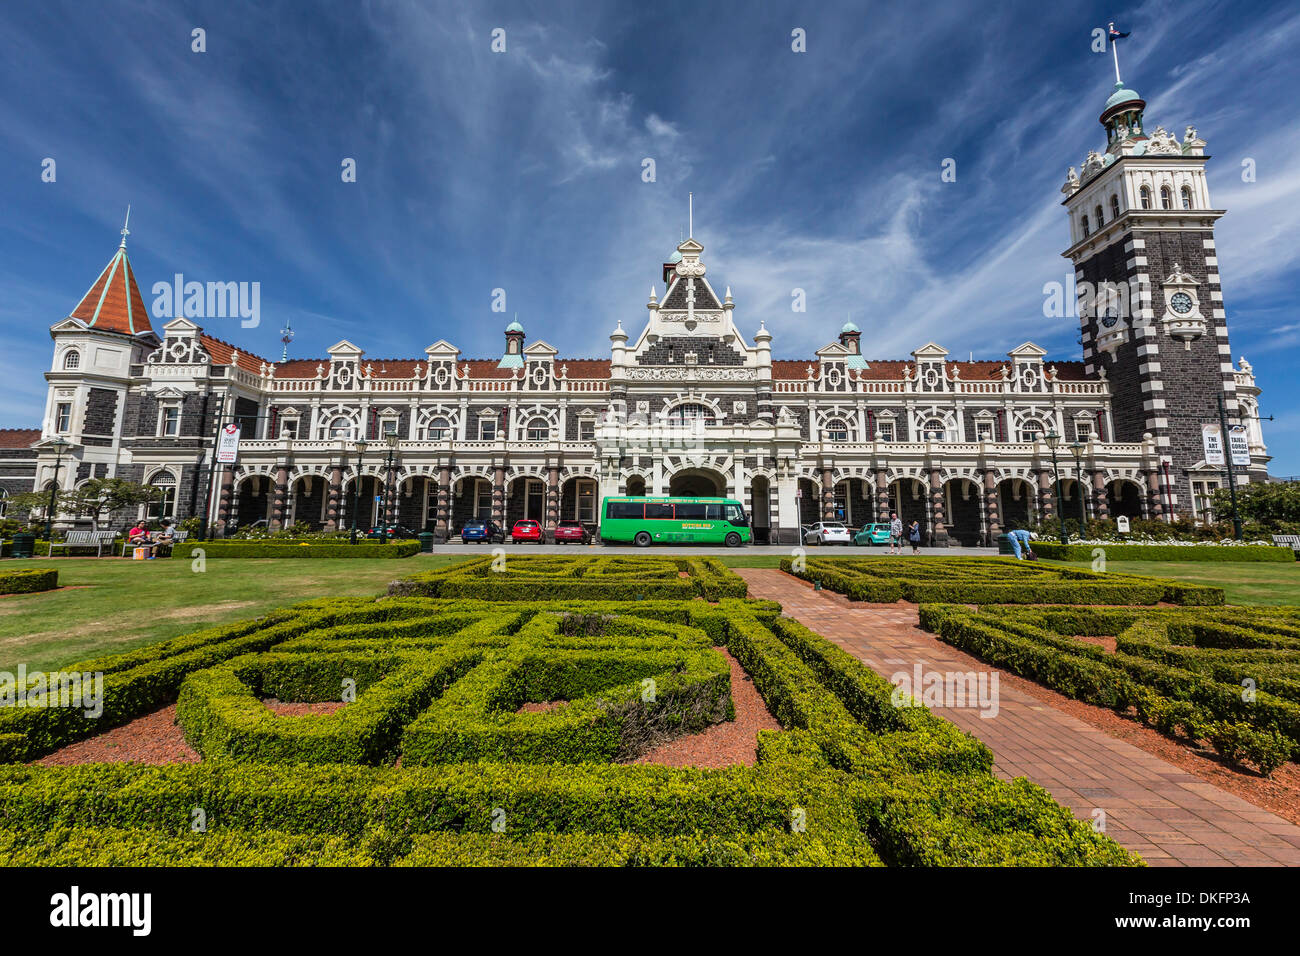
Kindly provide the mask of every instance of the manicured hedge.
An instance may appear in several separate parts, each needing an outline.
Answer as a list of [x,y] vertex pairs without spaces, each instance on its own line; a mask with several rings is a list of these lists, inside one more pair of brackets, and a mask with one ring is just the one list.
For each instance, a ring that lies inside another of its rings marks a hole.
[[274,867],[301,866],[369,866],[375,863],[367,849],[341,837],[311,834],[285,834],[272,831],[225,831],[178,835],[146,829],[63,827],[23,831],[0,830],[0,859],[9,867],[203,866]]
[[914,602],[993,604],[1122,604],[1151,605],[1162,601],[1186,605],[1223,605],[1223,589],[1151,577],[1101,573],[1001,558],[878,558],[783,558],[781,570],[858,600],[875,603]]
[[1145,545],[1117,543],[1064,545],[1039,540],[1033,543],[1033,550],[1040,558],[1077,561],[1093,560],[1095,551],[1102,550],[1109,561],[1234,562],[1294,562],[1300,553],[1287,548],[1264,545]]
[[288,543],[279,541],[210,540],[206,541],[188,541],[173,548],[173,556],[189,557],[195,549],[201,549],[207,558],[407,558],[419,553],[419,541],[399,541],[386,544],[367,541],[352,545],[345,541]]
[[[1208,740],[1231,760],[1251,762],[1266,774],[1300,753],[1300,650],[1237,652],[1212,645],[1240,643],[1240,622],[1251,614],[1238,609],[1224,612],[1147,609],[1120,614],[1090,613],[1079,628],[1074,614],[1035,609],[985,608],[975,612],[964,606],[926,605],[921,608],[921,625],[956,647],[1074,698],[1127,713],[1132,707],[1139,718],[1164,733]],[[1300,636],[1300,610],[1283,609],[1261,615],[1261,627]],[[1116,653],[1075,639],[1072,634],[1116,636]],[[1243,692],[1246,679],[1254,681],[1253,696]]]
[[9,594],[30,593],[50,590],[58,587],[58,569],[24,569],[26,570],[0,571],[0,594]]
[[[775,604],[723,596],[714,604],[699,600],[485,602],[458,598],[329,599],[78,665],[105,673],[105,719],[97,723],[53,709],[0,712],[0,743],[15,761],[176,700],[180,725],[207,761],[172,765],[0,766],[0,853],[42,865],[76,859],[44,835],[56,831],[91,860],[113,865],[135,851],[146,864],[168,859],[223,863],[599,864],[782,865],[1133,865],[1138,860],[1062,808],[1040,787],[994,778],[988,747],[922,708],[895,709],[892,686],[836,646],[780,614]],[[758,734],[756,763],[711,770],[616,763],[660,739],[729,717],[730,683],[720,644],[739,660],[784,729]],[[326,717],[274,718],[259,699],[331,700],[346,677],[355,681],[357,699]],[[522,702],[560,698],[571,703],[550,713],[517,713]],[[206,814],[208,844],[189,832],[195,807]],[[655,679],[654,699],[642,699],[642,679]],[[91,850],[89,833],[106,833],[101,849]],[[607,565],[605,577],[624,578],[628,570]]]

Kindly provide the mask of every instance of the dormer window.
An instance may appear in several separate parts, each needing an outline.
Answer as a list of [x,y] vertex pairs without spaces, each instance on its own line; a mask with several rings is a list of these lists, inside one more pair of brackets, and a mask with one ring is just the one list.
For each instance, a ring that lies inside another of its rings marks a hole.
[[63,362],[63,370],[75,370],[79,368],[80,364],[80,353],[77,349],[72,349],[65,354]]
[[1183,186],[1181,192],[1182,208],[1188,210],[1192,209],[1192,200],[1191,191],[1188,186]]
[[1162,186],[1160,191],[1161,199],[1161,208],[1167,210],[1173,209],[1172,194],[1168,186]]
[[1084,215],[1081,220],[1082,233],[1084,237],[1088,237],[1091,232],[1088,216]]
[[1148,186],[1142,186],[1140,190],[1140,204],[1142,209],[1152,209],[1152,204],[1151,192]]

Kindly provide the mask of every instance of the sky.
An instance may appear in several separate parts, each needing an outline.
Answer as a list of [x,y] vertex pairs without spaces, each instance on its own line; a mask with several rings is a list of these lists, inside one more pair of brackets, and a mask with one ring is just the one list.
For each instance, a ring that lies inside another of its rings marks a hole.
[[[1130,34],[1118,47],[1124,81],[1147,101],[1146,122],[1180,135],[1190,123],[1206,141],[1212,204],[1228,211],[1215,230],[1233,353],[1255,366],[1274,475],[1300,475],[1300,377],[1292,373],[1300,326],[1293,295],[1300,279],[1300,130],[1293,101],[1300,82],[1300,7],[1286,2],[1007,3],[557,2],[507,3],[121,0],[0,4],[0,427],[36,426],[44,406],[50,327],[70,312],[115,251],[130,203],[129,254],[147,304],[156,281],[186,280],[259,283],[260,325],[243,329],[238,318],[202,320],[207,332],[270,360],[280,357],[280,327],[293,325],[292,357],[315,357],[345,338],[374,358],[416,358],[443,337],[469,358],[500,356],[505,324],[517,314],[531,341],[546,340],[567,357],[608,357],[608,335],[619,321],[633,336],[645,325],[648,290],[687,228],[687,193],[695,194],[694,230],[715,288],[732,287],[737,325],[748,336],[766,323],[776,358],[810,358],[851,315],[869,358],[900,358],[934,340],[958,357],[995,358],[1031,339],[1057,359],[1080,359],[1077,319],[1044,316],[1044,284],[1066,282],[1068,231],[1060,190],[1068,168],[1106,145],[1097,117],[1115,82],[1110,54],[1092,52],[1093,31],[1111,20]],[[803,290],[807,311],[792,311],[794,289]]]

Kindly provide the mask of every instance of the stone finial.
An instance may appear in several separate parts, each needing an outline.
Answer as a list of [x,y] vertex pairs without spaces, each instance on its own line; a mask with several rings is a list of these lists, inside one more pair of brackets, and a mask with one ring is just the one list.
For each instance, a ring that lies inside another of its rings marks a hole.
[[316,377],[319,379],[324,377],[324,364],[318,363],[316,367]]
[[567,364],[561,364],[559,371],[559,377],[562,379],[567,379]]

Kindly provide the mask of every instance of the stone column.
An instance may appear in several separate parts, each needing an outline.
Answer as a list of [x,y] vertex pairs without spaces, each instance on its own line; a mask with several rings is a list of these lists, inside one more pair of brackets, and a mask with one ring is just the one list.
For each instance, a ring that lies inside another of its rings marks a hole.
[[984,515],[987,533],[986,545],[996,546],[998,537],[1002,534],[1003,522],[1000,507],[1000,498],[995,473],[990,469],[984,469],[982,473],[982,490]]
[[234,506],[233,469],[222,467],[218,500],[218,509],[217,522],[223,536],[227,524],[231,518],[231,513]]
[[1091,474],[1091,479],[1094,517],[1100,520],[1108,520],[1110,516],[1103,473],[1094,470]]
[[340,506],[342,494],[342,463],[331,464],[329,475],[329,483],[327,491],[327,498],[326,519],[324,523],[324,531],[335,531],[340,530],[341,511]]
[[287,479],[288,471],[287,464],[281,464],[277,466],[275,477],[275,484],[272,495],[272,515],[269,524],[272,529],[279,529],[283,527],[285,522],[287,498]]
[[546,494],[546,516],[544,530],[545,536],[548,543],[554,543],[554,531],[559,519],[560,503],[559,468],[558,463],[549,463],[548,468],[548,476]]
[[1165,500],[1162,487],[1162,476],[1159,469],[1152,469],[1146,473],[1147,495],[1147,508],[1150,518],[1157,520],[1165,520]]
[[832,478],[832,468],[824,465],[821,470],[821,517],[823,521],[836,521],[834,489]]
[[493,489],[492,496],[493,518],[498,525],[504,525],[505,519],[505,463],[497,463],[494,467]]
[[941,478],[940,468],[930,468],[929,473],[929,492],[930,496],[932,525],[931,530],[931,544],[935,547],[949,547],[949,537],[947,533],[943,484]]
[[449,539],[450,531],[450,465],[440,463],[437,484],[435,521],[434,534],[436,542],[442,543]]
[[1056,520],[1055,498],[1051,489],[1051,479],[1049,473],[1045,470],[1038,470],[1036,474],[1036,478],[1038,501],[1038,518],[1040,522],[1046,522]]

